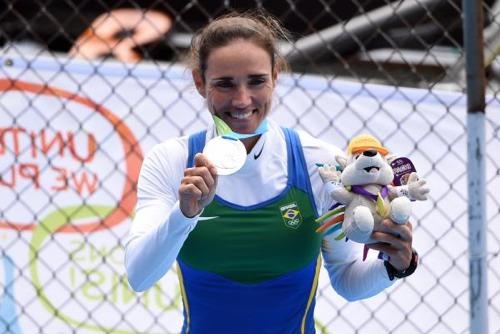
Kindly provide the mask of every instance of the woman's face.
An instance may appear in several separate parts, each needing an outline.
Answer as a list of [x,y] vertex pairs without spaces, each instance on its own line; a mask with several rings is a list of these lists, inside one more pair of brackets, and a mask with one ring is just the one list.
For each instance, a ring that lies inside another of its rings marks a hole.
[[199,92],[206,100],[210,112],[223,120],[234,131],[240,133],[253,133],[270,111],[272,96],[276,80],[276,73],[273,73],[270,55],[262,48],[251,41],[241,39],[237,39],[225,46],[214,49],[209,53],[206,63],[205,80],[202,80],[201,74],[197,71],[193,72],[194,81]]

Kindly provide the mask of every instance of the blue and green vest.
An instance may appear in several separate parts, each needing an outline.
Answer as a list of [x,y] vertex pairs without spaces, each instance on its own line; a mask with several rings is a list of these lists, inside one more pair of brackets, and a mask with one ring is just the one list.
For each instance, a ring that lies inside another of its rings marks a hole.
[[[314,231],[319,225],[315,222],[316,210],[300,139],[295,131],[284,128],[287,148],[288,170],[288,180],[286,188],[276,197],[259,204],[245,207],[228,202],[217,196],[204,210],[202,216],[216,218],[199,221],[185,242],[178,256],[179,276],[184,306],[184,321],[182,333],[202,334],[247,333],[257,334],[266,333],[314,333],[314,314],[315,298],[321,263],[320,254],[321,236]],[[205,143],[205,131],[189,137],[188,167],[193,166],[194,155],[202,151]]]

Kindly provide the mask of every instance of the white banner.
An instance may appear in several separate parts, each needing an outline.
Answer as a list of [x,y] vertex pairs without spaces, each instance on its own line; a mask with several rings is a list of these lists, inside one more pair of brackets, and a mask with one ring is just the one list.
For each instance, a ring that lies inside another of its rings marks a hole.
[[[0,267],[0,333],[179,333],[182,322],[182,307],[176,275],[172,270],[153,288],[142,294],[131,292],[123,270],[123,245],[135,203],[135,185],[143,155],[155,144],[168,138],[197,131],[210,122],[210,117],[191,82],[189,71],[179,65],[142,64],[128,67],[111,61],[92,64],[65,58],[29,57],[12,54],[1,56],[0,87],[0,242],[2,253]],[[330,287],[324,271],[321,278],[316,309],[318,333],[351,333],[358,327],[362,333],[462,332],[468,328],[468,264],[467,260],[466,119],[465,96],[455,93],[362,84],[313,76],[281,75],[272,117],[285,126],[300,128],[343,148],[349,138],[361,132],[369,132],[379,137],[392,151],[411,158],[420,174],[429,181],[432,200],[414,205],[415,234],[414,243],[424,260],[415,274],[382,294],[366,301],[348,303],[336,295]],[[490,225],[499,221],[499,140],[500,108],[497,100],[488,100],[487,143],[488,217]],[[499,329],[499,323],[498,314],[491,313],[490,329]],[[489,251],[499,253],[498,240],[490,237]],[[498,281],[490,283],[490,297],[500,290]],[[444,327],[439,317],[454,317]]]

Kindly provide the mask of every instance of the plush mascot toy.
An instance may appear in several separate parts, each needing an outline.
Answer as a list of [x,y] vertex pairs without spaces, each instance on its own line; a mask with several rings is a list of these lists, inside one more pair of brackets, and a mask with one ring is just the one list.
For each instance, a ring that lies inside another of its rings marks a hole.
[[[426,186],[425,180],[418,178],[413,166],[407,158],[399,158],[395,165],[390,163],[396,160],[388,156],[389,151],[373,136],[364,134],[353,138],[348,146],[348,157],[337,156],[336,161],[341,166],[323,166],[318,169],[327,191],[335,201],[345,205],[343,215],[337,215],[337,221],[342,220],[341,228],[343,232],[339,238],[346,237],[353,241],[366,244],[375,242],[371,238],[371,234],[378,224],[385,218],[389,218],[398,224],[405,224],[411,215],[411,200],[426,200],[429,190]],[[325,231],[328,226],[324,224],[317,230]],[[334,210],[329,214],[338,213],[340,210]],[[400,176],[395,183],[395,175]]]

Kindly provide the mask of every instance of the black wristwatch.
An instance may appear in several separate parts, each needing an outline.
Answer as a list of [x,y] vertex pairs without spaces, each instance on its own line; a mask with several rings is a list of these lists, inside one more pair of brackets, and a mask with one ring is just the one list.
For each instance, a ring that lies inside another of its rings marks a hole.
[[410,264],[408,268],[404,270],[398,270],[391,265],[388,261],[384,261],[384,264],[386,268],[389,278],[391,281],[395,278],[403,278],[409,276],[414,273],[418,265],[418,259],[419,257],[417,252],[413,248],[412,252],[412,256]]

